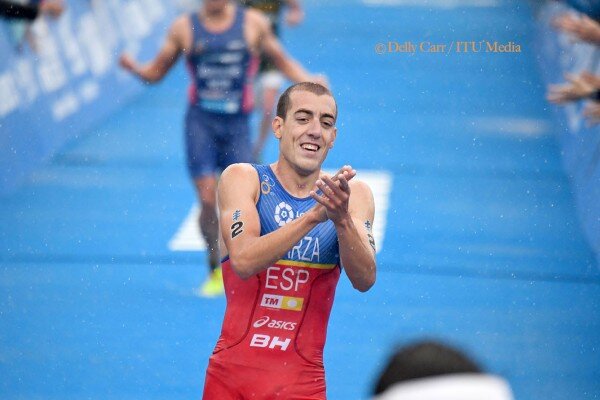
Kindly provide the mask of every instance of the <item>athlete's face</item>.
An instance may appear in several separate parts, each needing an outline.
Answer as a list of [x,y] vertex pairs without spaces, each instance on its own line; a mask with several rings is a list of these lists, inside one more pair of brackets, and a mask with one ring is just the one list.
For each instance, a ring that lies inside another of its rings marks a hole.
[[290,95],[290,106],[285,119],[276,117],[273,123],[274,134],[280,141],[280,151],[283,158],[299,172],[307,175],[321,169],[322,164],[326,157],[329,150],[333,145],[337,132],[335,125],[336,113],[336,105],[334,99],[328,95],[318,95],[302,90],[295,90]]

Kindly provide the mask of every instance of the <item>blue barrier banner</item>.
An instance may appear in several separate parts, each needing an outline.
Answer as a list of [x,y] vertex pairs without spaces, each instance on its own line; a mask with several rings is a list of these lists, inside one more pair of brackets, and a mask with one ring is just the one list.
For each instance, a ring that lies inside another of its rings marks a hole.
[[[587,239],[595,253],[600,265],[600,126],[591,126],[583,117],[583,109],[587,102],[581,101],[557,108],[558,119],[560,124],[559,137],[562,153],[563,165],[571,181],[581,223]],[[542,72],[547,83],[563,83],[565,73],[578,73],[584,70],[600,75],[600,52],[597,46],[580,42],[575,42],[566,35],[556,32],[551,26],[551,21],[559,15],[566,12],[575,11],[557,2],[548,2],[537,11],[536,41]]]
[[143,88],[141,83],[117,66],[119,54],[124,50],[141,60],[151,59],[161,44],[176,11],[171,0],[104,0],[100,1],[66,1],[66,11],[56,20],[42,15],[32,23],[14,20],[0,20],[0,130],[0,195],[14,191],[34,169],[48,160],[66,142],[75,138],[114,111]]

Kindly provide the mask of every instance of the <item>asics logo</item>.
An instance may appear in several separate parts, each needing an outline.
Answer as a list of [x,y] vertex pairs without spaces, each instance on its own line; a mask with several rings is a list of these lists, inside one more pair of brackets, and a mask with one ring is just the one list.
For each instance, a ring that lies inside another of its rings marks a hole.
[[265,316],[261,318],[254,322],[253,326],[256,328],[262,327],[263,326],[267,323],[268,323],[270,319],[268,316]]
[[255,321],[253,325],[255,328],[259,328],[265,326],[265,325],[270,328],[274,329],[278,329],[291,331],[295,329],[298,324],[294,322],[275,320],[271,320],[269,316],[264,316]]

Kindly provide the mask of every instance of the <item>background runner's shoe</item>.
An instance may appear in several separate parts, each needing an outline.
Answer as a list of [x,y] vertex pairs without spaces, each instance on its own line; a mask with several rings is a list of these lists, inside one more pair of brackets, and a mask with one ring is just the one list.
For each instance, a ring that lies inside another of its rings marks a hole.
[[213,270],[209,275],[198,291],[197,289],[197,294],[203,297],[213,297],[221,295],[224,293],[224,288],[222,274],[222,270],[220,266]]

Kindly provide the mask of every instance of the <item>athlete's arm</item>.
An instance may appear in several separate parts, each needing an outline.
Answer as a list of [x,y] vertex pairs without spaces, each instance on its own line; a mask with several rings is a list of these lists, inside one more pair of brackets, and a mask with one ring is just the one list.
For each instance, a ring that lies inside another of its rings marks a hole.
[[[242,279],[246,279],[262,271],[280,259],[300,240],[319,223],[325,221],[326,217],[323,207],[317,205],[303,215],[286,224],[282,227],[264,236],[260,236],[260,221],[256,206],[259,190],[259,183],[256,171],[250,164],[234,164],[225,169],[220,178],[218,189],[218,197],[221,233],[228,253],[231,267]],[[349,179],[354,175],[350,174]]]
[[338,238],[341,262],[354,288],[362,292],[369,290],[375,282],[376,276],[375,245],[371,230],[374,216],[374,200],[370,189],[365,183],[355,182],[352,186],[352,192],[346,179],[340,176],[338,185],[325,175],[317,184],[324,194],[320,196],[313,193],[312,196],[325,207],[328,218],[332,220],[335,226]]
[[319,80],[319,78],[311,75],[296,61],[286,54],[280,42],[273,33],[269,22],[265,16],[256,10],[247,10],[248,22],[253,24],[253,27],[258,30],[259,34],[257,36],[259,49],[269,57],[280,71],[289,79],[295,83],[309,81]]
[[171,27],[163,45],[154,59],[148,63],[140,64],[130,55],[125,53],[121,55],[119,61],[121,66],[135,75],[147,83],[155,83],[161,80],[175,63],[182,52],[183,48],[183,33],[187,26],[187,16],[182,16],[177,19]]

